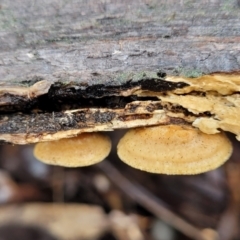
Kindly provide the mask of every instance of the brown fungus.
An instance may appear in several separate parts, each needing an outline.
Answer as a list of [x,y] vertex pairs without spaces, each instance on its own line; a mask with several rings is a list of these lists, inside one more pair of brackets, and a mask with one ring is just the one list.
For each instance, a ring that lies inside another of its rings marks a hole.
[[195,128],[185,126],[170,125],[166,126],[159,126],[133,129],[129,130],[121,140],[118,145],[118,154],[121,160],[133,167],[147,172],[169,174],[197,174],[212,170],[223,164],[230,156],[232,152],[232,145],[226,136],[222,133],[212,134],[213,135],[206,134]]
[[62,166],[67,167],[75,167],[88,166],[99,162],[105,159],[108,155],[111,149],[111,142],[108,136],[98,133],[83,133],[73,138],[62,139],[57,141],[45,142],[37,143],[34,149],[34,154],[36,158],[43,162],[47,164]]

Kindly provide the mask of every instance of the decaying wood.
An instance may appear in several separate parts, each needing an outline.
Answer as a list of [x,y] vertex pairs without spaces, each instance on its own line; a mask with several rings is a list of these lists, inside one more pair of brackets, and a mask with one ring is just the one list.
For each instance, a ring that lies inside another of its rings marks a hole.
[[[119,128],[127,128],[160,124],[191,124],[207,133],[215,133],[219,129],[235,133],[239,140],[240,130],[238,118],[239,114],[240,62],[240,12],[238,2],[217,0],[213,1],[204,0],[200,1],[157,1],[153,0],[113,1],[49,1],[33,2],[29,0],[11,3],[3,0],[0,9],[0,140],[20,144],[58,139],[73,136],[84,131],[107,131]],[[222,73],[213,75],[216,71]]]
[[[65,89],[69,94],[63,104],[59,102],[60,111],[46,112],[40,102],[26,109],[27,113],[7,113],[13,111],[15,106],[13,103],[9,111],[9,103],[2,104],[3,110],[6,106],[5,113],[1,115],[0,122],[1,126],[0,133],[0,139],[7,142],[22,144],[44,141],[54,140],[74,136],[82,132],[103,131],[111,131],[115,129],[164,124],[191,124],[206,133],[211,134],[219,132],[219,129],[236,134],[238,139],[240,135],[240,127],[238,117],[240,113],[239,91],[240,85],[239,77],[238,73],[231,75],[221,74],[206,75],[198,78],[166,77],[166,79],[158,78],[146,78],[127,88],[116,87],[103,91],[98,88],[98,98],[88,98],[84,99],[92,102],[92,107],[82,108],[78,106],[82,102],[72,102],[76,96],[81,95],[77,94],[72,90],[78,88],[71,86],[69,91]],[[52,102],[50,106],[56,105],[60,98],[62,100],[64,91],[60,91],[59,95],[51,93],[53,97],[48,96],[47,100]],[[107,104],[104,100],[107,94],[107,101],[114,105],[110,108],[103,107]],[[139,100],[135,101],[128,96],[134,96]],[[84,89],[83,94],[88,95],[88,89]],[[27,103],[23,103],[22,106],[26,108]],[[70,92],[74,93],[72,99]],[[28,99],[28,93],[24,98]],[[113,95],[113,99],[108,98]],[[155,90],[153,93],[152,86]],[[101,93],[105,96],[99,95]]]

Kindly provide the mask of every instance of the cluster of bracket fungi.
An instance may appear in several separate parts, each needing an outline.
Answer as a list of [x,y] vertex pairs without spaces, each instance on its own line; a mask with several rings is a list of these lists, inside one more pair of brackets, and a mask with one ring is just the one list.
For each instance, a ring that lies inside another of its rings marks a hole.
[[[78,99],[71,107],[61,106],[61,114],[55,114],[54,122],[52,126],[53,132],[37,133],[36,129],[29,130],[29,134],[24,134],[24,130],[20,128],[15,132],[10,134],[2,131],[0,135],[0,140],[20,144],[38,142],[35,147],[34,153],[37,158],[49,164],[71,167],[87,166],[104,160],[108,155],[111,149],[111,142],[109,138],[100,132],[126,128],[131,128],[120,141],[117,148],[119,158],[131,166],[148,172],[168,174],[196,174],[208,171],[216,168],[225,162],[230,156],[232,152],[232,146],[223,131],[233,132],[240,141],[240,73],[217,73],[209,75],[205,75],[197,78],[191,78],[160,75],[152,76],[142,75],[141,79],[127,86],[111,86],[112,96],[103,96],[105,89],[97,90],[96,96],[86,96],[79,101],[79,87],[65,87],[69,95],[65,98],[60,101],[65,103],[71,95]],[[28,89],[28,94],[34,92],[39,94],[51,92],[55,100],[59,100],[48,82],[43,81],[35,84]],[[39,125],[36,115],[32,115],[30,121],[33,125],[28,125],[28,130]],[[80,106],[79,102],[86,103],[90,98],[92,106]],[[62,126],[61,131],[56,131],[54,123]],[[64,98],[62,89],[56,91]],[[7,124],[2,123],[1,127],[7,129]],[[38,92],[35,88],[38,83]]]
[[229,158],[232,151],[232,147],[229,141],[224,134],[221,133],[210,135],[203,133],[196,129],[186,126],[169,125],[167,126],[160,126],[138,129],[130,130],[121,140],[118,146],[118,154],[121,159],[133,167],[141,169],[149,172],[171,174],[195,174],[208,171],[216,168]]
[[[171,125],[165,126],[157,126],[137,128],[129,130],[120,141],[118,145],[118,154],[121,160],[131,166],[148,172],[170,174],[195,174],[208,171],[216,168],[228,159],[232,152],[232,147],[230,142],[224,134],[220,133],[209,135],[202,132],[192,127]],[[34,153],[36,157],[46,163],[68,167],[76,167],[92,165],[105,159],[108,155],[111,149],[111,140],[106,136],[99,133],[83,133],[74,138],[64,139],[56,141],[39,143],[35,146]]]

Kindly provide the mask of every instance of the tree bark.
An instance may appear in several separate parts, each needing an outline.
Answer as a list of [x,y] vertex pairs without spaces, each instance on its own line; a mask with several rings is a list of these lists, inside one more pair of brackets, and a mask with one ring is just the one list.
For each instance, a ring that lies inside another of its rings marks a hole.
[[[115,128],[122,128],[183,121],[192,122],[186,114],[189,109],[185,107],[184,114],[176,116],[174,120],[164,112],[161,119],[155,122],[143,120],[151,117],[151,110],[134,113],[134,123],[119,123],[121,117],[125,117],[132,100],[141,101],[141,107],[151,104],[143,102],[142,97],[147,97],[147,102],[156,96],[149,94],[144,96],[145,91],[151,92],[172,93],[177,90],[192,85],[189,81],[185,81],[184,78],[198,77],[217,72],[222,72],[234,75],[234,91],[228,94],[237,93],[240,82],[240,9],[238,1],[208,0],[195,1],[177,0],[162,1],[152,0],[138,0],[126,1],[109,0],[97,1],[93,0],[71,1],[60,0],[32,1],[33,0],[15,1],[0,0],[0,140],[17,143],[24,143],[68,137],[83,131],[88,131],[111,130]],[[76,108],[84,117],[89,112],[85,125],[76,113]],[[96,112],[108,112],[100,120],[96,118]],[[165,105],[161,102],[158,109],[154,108],[154,111],[162,111]],[[181,77],[177,80],[172,80],[172,76]],[[71,110],[71,117],[64,112]],[[203,90],[199,86],[199,91],[207,92],[211,90]],[[108,105],[109,101],[114,102],[113,107]],[[115,125],[110,128],[111,121],[115,121]],[[104,99],[103,103],[98,103],[98,99]],[[135,121],[141,118],[143,123]],[[124,101],[124,105],[115,103],[120,102]],[[162,100],[158,95],[156,100]],[[73,131],[67,135],[66,131]],[[238,134],[239,129],[233,133]]]

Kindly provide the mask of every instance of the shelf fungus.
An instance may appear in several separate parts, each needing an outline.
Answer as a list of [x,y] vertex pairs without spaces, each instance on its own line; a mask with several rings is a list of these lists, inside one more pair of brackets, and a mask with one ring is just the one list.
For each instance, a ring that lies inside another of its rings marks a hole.
[[110,139],[106,136],[102,134],[98,133],[83,133],[78,136],[71,138],[63,139],[56,141],[45,142],[41,142],[35,145],[34,152],[35,157],[41,161],[48,164],[61,166],[68,167],[79,167],[92,165],[97,163],[105,159],[108,155],[111,149],[111,143]]
[[169,126],[159,126],[133,129],[129,130],[121,140],[118,145],[118,154],[121,160],[133,167],[142,170],[153,173],[174,174],[197,174],[212,170],[223,164],[230,156],[232,152],[232,145],[226,136],[222,133],[212,134],[213,135],[206,134],[195,128],[187,126],[167,125]]
[[[233,133],[240,141],[240,72],[222,73],[215,73],[192,78],[177,76],[169,76],[162,72],[133,72],[118,74],[114,72],[94,72],[88,71],[80,72],[73,82],[72,78],[64,77],[64,84],[62,78],[52,77],[50,81],[42,77],[37,77],[26,84],[14,84],[8,83],[0,85],[0,141],[15,144],[25,144],[42,142],[36,145],[35,153],[39,158],[48,163],[69,166],[83,166],[95,163],[103,159],[108,155],[111,145],[105,136],[104,152],[95,141],[104,142],[97,132],[112,131],[116,129],[132,129],[120,142],[118,148],[119,157],[126,161],[131,161],[130,165],[137,164],[137,167],[146,171],[171,174],[194,174],[210,170],[221,165],[231,155],[231,145],[222,132],[224,131]],[[91,157],[85,158],[79,155],[83,153],[93,153],[94,150],[98,158]],[[90,143],[88,147],[78,147],[77,143],[84,145],[84,141]],[[99,136],[94,140],[87,140],[87,137]],[[63,154],[62,149],[66,149],[67,155]],[[73,144],[69,148],[68,143]],[[74,136],[79,136],[72,140]],[[69,159],[67,163],[64,159]]]

